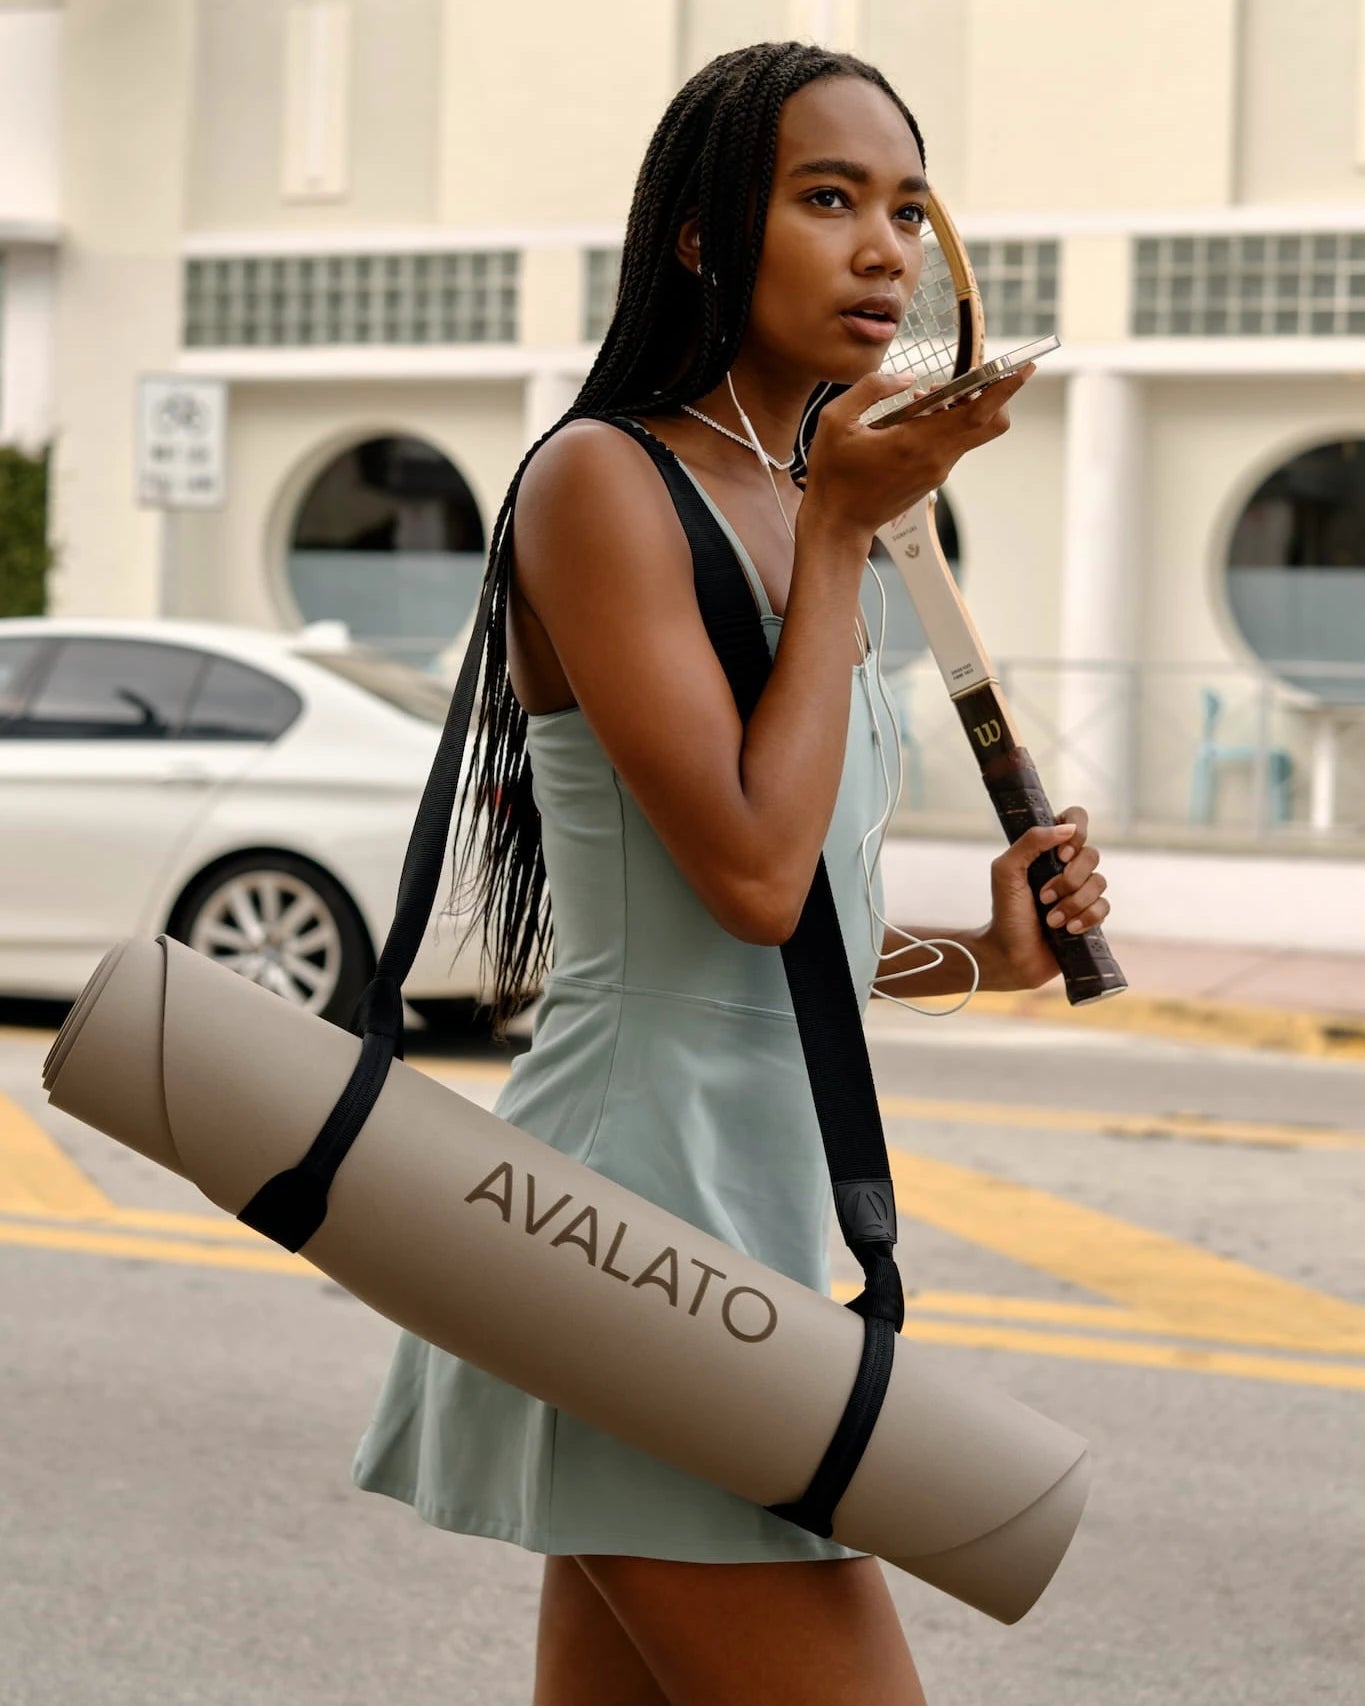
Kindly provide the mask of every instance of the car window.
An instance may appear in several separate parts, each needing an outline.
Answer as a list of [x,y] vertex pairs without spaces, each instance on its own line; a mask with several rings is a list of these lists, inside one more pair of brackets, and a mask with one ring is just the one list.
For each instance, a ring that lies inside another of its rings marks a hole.
[[295,721],[303,705],[294,690],[257,669],[221,658],[212,661],[195,695],[181,733],[187,740],[240,741],[270,741],[277,738]]
[[411,716],[440,726],[445,723],[452,691],[450,686],[403,663],[379,654],[354,649],[347,652],[299,652],[300,657],[336,675]]
[[12,723],[9,734],[31,739],[162,740],[173,738],[180,728],[193,686],[205,663],[204,653],[152,643],[99,639],[73,639],[62,642],[52,664],[22,717]]
[[17,708],[33,663],[44,641],[36,636],[0,638],[0,733],[4,730],[5,721]]

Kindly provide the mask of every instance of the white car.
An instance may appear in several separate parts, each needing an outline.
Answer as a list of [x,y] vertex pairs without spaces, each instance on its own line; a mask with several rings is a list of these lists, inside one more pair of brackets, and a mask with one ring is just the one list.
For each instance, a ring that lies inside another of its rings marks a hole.
[[[448,705],[449,687],[405,665],[348,643],[336,623],[284,634],[205,623],[63,618],[0,619],[0,994],[75,999],[108,946],[128,935],[166,932],[330,1021],[348,1023],[391,922],[403,855]],[[434,1027],[468,1025],[480,994],[479,935],[457,956],[463,926],[448,916],[449,858],[430,926],[403,993]]]

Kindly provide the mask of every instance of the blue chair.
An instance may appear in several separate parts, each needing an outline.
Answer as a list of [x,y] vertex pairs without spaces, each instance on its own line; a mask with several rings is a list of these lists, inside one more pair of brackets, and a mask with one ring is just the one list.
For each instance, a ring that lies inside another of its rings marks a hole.
[[1192,825],[1213,823],[1215,814],[1218,770],[1228,764],[1265,764],[1271,817],[1275,823],[1286,823],[1292,815],[1291,790],[1293,763],[1290,753],[1278,748],[1261,749],[1251,745],[1218,745],[1215,735],[1223,707],[1221,695],[1205,687],[1202,691],[1201,733],[1192,771],[1189,821]]

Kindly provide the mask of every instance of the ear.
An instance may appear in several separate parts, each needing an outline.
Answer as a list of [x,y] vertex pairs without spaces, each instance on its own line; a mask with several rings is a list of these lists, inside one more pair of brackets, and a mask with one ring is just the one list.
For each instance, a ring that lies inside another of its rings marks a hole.
[[675,254],[682,265],[695,275],[700,275],[701,257],[699,211],[695,209],[689,211],[679,231]]

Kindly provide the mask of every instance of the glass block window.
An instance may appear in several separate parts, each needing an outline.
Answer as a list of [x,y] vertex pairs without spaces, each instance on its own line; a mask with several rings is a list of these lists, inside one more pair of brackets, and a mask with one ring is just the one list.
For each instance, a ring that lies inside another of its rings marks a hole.
[[583,337],[586,342],[598,342],[604,337],[613,315],[618,284],[621,255],[620,248],[586,250],[585,255],[583,310]]
[[1294,233],[1265,235],[1138,238],[1133,251],[1134,282],[1133,331],[1136,336],[1324,336],[1365,334],[1365,233]]
[[183,343],[195,347],[513,342],[517,338],[519,255],[512,251],[401,254],[225,257],[188,260],[184,270]]
[[992,240],[969,243],[968,251],[981,294],[986,332],[991,338],[1026,338],[1053,333],[1057,328],[1059,243],[1055,240]]

